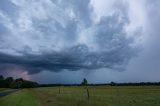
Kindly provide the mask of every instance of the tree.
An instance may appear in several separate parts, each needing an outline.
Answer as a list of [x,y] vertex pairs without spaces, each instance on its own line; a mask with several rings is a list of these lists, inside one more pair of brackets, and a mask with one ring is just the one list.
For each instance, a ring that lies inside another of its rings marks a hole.
[[18,82],[15,81],[10,84],[10,88],[19,88],[19,86]]
[[87,79],[85,77],[81,83],[81,85],[87,85],[88,83]]
[[115,86],[117,84],[114,82],[110,82],[111,87],[112,86]]
[[0,77],[0,87],[4,87],[5,83],[4,85],[4,78],[1,74]]
[[0,88],[31,88],[39,86],[38,85],[38,83],[30,81],[24,80],[23,78],[19,78],[15,80],[11,77],[7,77],[5,80],[4,78],[1,74],[0,76]]
[[7,77],[5,80],[5,81],[12,82],[15,80],[11,77]]
[[38,83],[30,81],[28,81],[24,80],[22,83],[21,88],[33,88],[38,86]]
[[22,88],[23,80],[24,82],[23,78],[19,78],[15,80],[17,87],[18,88]]
[[23,78],[19,78],[15,80],[16,82],[20,81],[23,82],[24,81]]
[[11,77],[7,77],[4,81],[5,85],[5,87],[8,87],[6,88],[10,87],[10,84],[15,80]]
[[0,76],[0,80],[4,80],[4,78],[1,74]]

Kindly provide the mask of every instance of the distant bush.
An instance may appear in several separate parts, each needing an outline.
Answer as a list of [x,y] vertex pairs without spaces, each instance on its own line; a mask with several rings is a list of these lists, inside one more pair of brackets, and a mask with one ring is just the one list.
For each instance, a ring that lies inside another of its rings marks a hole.
[[0,88],[31,88],[39,86],[38,85],[38,83],[30,81],[25,80],[21,78],[19,78],[15,80],[11,77],[7,77],[6,80],[1,74],[0,77]]
[[115,82],[111,82],[110,84],[111,86],[115,86],[117,84]]
[[87,79],[84,78],[82,82],[81,81],[81,85],[87,85],[88,83]]

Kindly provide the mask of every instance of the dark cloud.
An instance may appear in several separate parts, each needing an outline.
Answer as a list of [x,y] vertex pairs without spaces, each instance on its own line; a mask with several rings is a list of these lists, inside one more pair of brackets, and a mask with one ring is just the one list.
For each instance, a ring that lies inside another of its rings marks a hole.
[[67,48],[66,50],[59,52],[48,53],[44,54],[37,55],[31,54],[26,54],[25,52],[23,56],[17,56],[9,55],[1,53],[0,56],[0,66],[3,70],[9,68],[7,67],[19,66],[24,68],[25,69],[29,72],[29,74],[37,73],[41,71],[46,70],[57,72],[61,71],[64,69],[74,71],[82,69],[96,69],[106,67],[106,68],[117,69],[119,70],[123,68],[126,61],[127,61],[132,57],[131,48],[123,48],[109,51],[99,52],[101,53],[94,52],[90,52],[88,47],[85,45],[78,45],[71,48]]
[[160,17],[160,0],[118,0],[120,1],[112,0],[113,1],[105,0],[0,0],[0,74],[11,76],[14,75],[17,77],[32,77],[32,79],[39,81],[44,81],[45,83],[62,82],[70,82],[74,83],[75,80],[78,84],[84,76],[89,81],[105,83],[111,81],[120,82],[156,81],[160,80],[159,73],[160,75],[160,46],[159,37]]
[[[127,34],[125,28],[130,22],[126,11],[127,7],[122,4],[116,4],[115,6],[116,8],[112,14],[105,16],[101,17],[99,21],[95,21],[93,15],[93,8],[90,3],[90,0],[74,0],[60,1],[62,0],[32,1],[28,2],[26,1],[18,2],[16,0],[12,1],[13,6],[10,9],[6,10],[10,15],[0,13],[0,18],[4,20],[3,24],[0,20],[0,38],[2,38],[2,34],[4,33],[8,36],[4,38],[4,42],[0,42],[1,45],[5,45],[0,48],[0,70],[5,70],[10,69],[13,67],[19,67],[25,69],[30,74],[38,73],[44,70],[59,72],[66,69],[72,71],[84,69],[90,70],[95,69],[104,68],[108,68],[118,70],[124,70],[126,65],[132,57],[134,57],[137,51],[137,48],[133,47],[134,40],[131,38],[127,38]],[[16,5],[17,19],[13,18],[10,12]],[[86,38],[88,42],[84,42],[81,38]],[[90,33],[89,34],[84,33],[85,31]],[[5,28],[9,34],[6,33]],[[90,36],[90,39],[86,37]],[[4,9],[1,10],[4,11]]]

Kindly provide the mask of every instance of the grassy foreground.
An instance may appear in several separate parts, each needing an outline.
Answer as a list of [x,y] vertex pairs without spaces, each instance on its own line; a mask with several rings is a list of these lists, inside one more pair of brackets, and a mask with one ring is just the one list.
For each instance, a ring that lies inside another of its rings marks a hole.
[[35,97],[33,95],[29,90],[21,90],[19,91],[15,92],[17,93],[13,93],[7,96],[0,98],[0,106],[37,106],[37,103],[39,102],[37,102]]
[[100,87],[88,87],[90,95],[90,97],[88,100],[85,87],[49,87],[43,88],[25,89],[4,97],[0,98],[0,106],[160,106],[160,88],[159,86],[155,86],[131,87],[132,86],[126,87],[119,87],[121,86],[115,87],[106,86],[102,86]]
[[6,88],[0,88],[0,92],[8,89]]

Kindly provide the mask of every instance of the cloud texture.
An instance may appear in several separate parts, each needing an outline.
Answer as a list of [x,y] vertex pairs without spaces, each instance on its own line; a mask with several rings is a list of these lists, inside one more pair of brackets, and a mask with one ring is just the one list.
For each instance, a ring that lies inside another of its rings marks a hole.
[[[2,0],[0,8],[0,64],[0,69],[5,70],[12,67],[20,67],[28,71],[29,74],[37,73],[44,70],[59,72],[65,69],[73,71],[83,69],[90,69],[109,68],[119,70],[124,70],[130,59],[135,56],[137,51],[137,47],[135,44],[134,37],[129,36],[126,27],[130,25],[130,20],[129,15],[127,9],[129,8],[126,6],[127,2],[119,2],[113,3],[113,10],[109,13],[100,17],[96,12],[95,6],[93,1],[87,0],[66,0],[68,1],[60,0],[20,0]],[[136,29],[132,31],[132,34],[137,33],[135,34],[141,35],[140,31]]]

